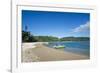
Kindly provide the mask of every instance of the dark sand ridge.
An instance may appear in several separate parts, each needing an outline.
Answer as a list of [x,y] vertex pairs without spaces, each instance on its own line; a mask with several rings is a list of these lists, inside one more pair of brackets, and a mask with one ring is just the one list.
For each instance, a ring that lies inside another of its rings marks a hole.
[[68,60],[77,60],[86,59],[90,59],[88,58],[90,57],[79,54],[77,54],[69,52],[66,52],[64,51],[51,48],[48,47],[42,44],[35,44],[36,47],[34,48],[30,48],[26,50],[23,50],[22,53],[22,62],[30,62],[43,61],[55,61]]

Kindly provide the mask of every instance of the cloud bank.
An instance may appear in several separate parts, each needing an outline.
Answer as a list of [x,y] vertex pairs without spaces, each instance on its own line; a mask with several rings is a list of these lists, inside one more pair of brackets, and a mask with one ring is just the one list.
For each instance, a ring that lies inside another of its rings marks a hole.
[[82,32],[89,31],[90,27],[90,22],[86,22],[86,24],[83,24],[78,27],[74,28],[73,31],[75,33]]

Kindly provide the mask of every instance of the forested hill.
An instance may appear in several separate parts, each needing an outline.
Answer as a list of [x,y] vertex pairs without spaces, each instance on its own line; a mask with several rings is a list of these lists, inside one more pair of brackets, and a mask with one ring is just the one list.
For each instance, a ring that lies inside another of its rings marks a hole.
[[64,37],[59,40],[64,41],[87,41],[91,39],[88,37]]
[[88,37],[66,37],[60,38],[52,36],[36,36],[31,34],[30,32],[22,31],[22,42],[46,42],[59,41],[87,41],[91,39]]

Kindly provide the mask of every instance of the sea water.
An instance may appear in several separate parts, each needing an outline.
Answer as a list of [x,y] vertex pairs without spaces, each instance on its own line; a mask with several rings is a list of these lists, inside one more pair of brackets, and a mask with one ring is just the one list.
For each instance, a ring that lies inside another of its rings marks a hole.
[[52,48],[56,45],[60,45],[64,46],[64,51],[69,52],[80,54],[82,54],[88,56],[90,55],[90,41],[65,41],[63,42],[49,42],[49,44],[47,46]]

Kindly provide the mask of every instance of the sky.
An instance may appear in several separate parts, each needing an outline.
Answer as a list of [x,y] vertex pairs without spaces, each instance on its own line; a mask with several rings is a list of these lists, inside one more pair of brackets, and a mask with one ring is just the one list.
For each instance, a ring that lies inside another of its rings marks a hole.
[[29,28],[26,30],[32,32],[30,33],[36,36],[52,36],[61,38],[64,37],[71,37],[69,36],[73,37],[71,36],[76,37],[89,37],[90,33],[90,14],[88,13],[83,13],[67,12],[56,12],[40,11],[22,10],[22,30],[25,30],[25,26],[26,26]]

